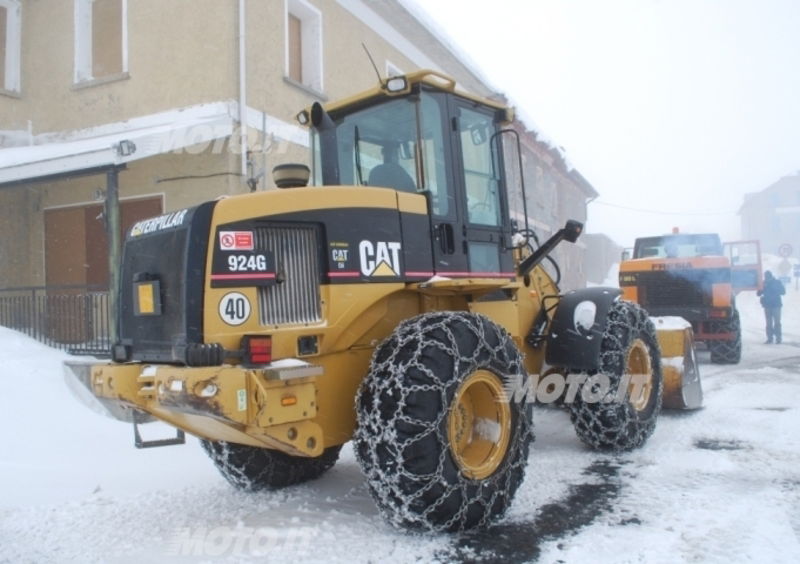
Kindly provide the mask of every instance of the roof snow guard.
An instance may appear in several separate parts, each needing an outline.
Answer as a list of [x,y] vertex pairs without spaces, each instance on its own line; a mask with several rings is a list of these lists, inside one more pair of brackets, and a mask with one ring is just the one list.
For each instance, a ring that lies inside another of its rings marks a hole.
[[167,153],[230,136],[234,129],[233,110],[227,101],[190,107],[132,119],[127,121],[64,134],[42,134],[30,139],[32,145],[0,149],[0,187],[38,181],[81,175],[123,166],[129,162]]

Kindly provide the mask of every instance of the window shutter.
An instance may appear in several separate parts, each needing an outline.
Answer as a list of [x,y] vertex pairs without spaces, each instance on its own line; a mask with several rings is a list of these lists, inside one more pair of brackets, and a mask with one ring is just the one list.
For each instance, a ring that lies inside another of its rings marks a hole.
[[299,83],[302,83],[302,23],[300,19],[290,13],[288,16],[288,41],[289,77]]
[[92,4],[92,76],[96,78],[122,73],[122,0],[94,0]]

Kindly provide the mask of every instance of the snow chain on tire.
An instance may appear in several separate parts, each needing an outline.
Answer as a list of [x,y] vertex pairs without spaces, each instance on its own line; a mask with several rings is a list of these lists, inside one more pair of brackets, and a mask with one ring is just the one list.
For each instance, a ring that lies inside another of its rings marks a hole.
[[720,332],[731,332],[735,334],[735,338],[731,341],[713,340],[707,342],[710,353],[710,359],[713,364],[738,364],[741,359],[742,342],[741,339],[741,325],[738,311],[734,310],[733,318],[721,325]]
[[[632,302],[616,301],[608,312],[602,337],[598,373],[606,376],[610,385],[602,398],[594,398],[588,394],[592,401],[585,401],[582,389],[569,405],[571,419],[577,434],[583,442],[595,449],[618,451],[628,450],[641,446],[653,432],[661,408],[663,391],[660,354],[654,327],[645,310]],[[639,347],[649,358],[651,384],[646,404],[635,407],[626,393],[623,399],[619,397],[620,385],[624,386],[623,377],[626,371],[629,357],[634,347]],[[591,385],[591,380],[584,385]]]
[[236,488],[246,491],[274,490],[312,480],[320,476],[334,465],[338,457],[341,446],[328,447],[319,457],[312,458],[288,455],[279,451],[222,441],[216,442],[201,440],[201,445],[225,479]]
[[[527,376],[520,353],[508,333],[483,315],[460,312],[439,312],[420,315],[401,323],[390,337],[378,346],[373,356],[370,371],[360,387],[357,398],[358,425],[354,438],[356,456],[364,473],[371,494],[384,517],[395,526],[417,530],[458,531],[485,525],[505,512],[523,478],[530,444],[533,438],[532,423],[527,411],[527,397],[513,396],[509,402],[504,394],[490,402],[476,394],[475,405],[505,405],[490,408],[506,414],[506,426],[475,417],[460,417],[461,411],[471,411],[471,403],[462,403],[465,389],[488,390],[507,390],[511,380],[522,382],[527,391]],[[496,448],[497,458],[474,472],[462,462],[460,445],[468,433],[474,441]],[[461,428],[462,434],[453,435],[453,418],[471,423]]]

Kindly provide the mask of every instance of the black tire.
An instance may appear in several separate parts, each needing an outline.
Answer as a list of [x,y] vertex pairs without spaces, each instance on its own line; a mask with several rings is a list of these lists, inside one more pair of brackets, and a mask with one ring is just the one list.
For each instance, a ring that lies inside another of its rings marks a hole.
[[[461,312],[439,312],[420,315],[404,322],[375,350],[369,373],[360,387],[357,398],[358,425],[354,438],[356,456],[365,475],[369,490],[384,517],[395,526],[413,530],[458,531],[486,525],[505,512],[523,478],[530,444],[533,434],[527,399],[527,376],[520,353],[509,335],[485,316]],[[499,419],[487,427],[482,415],[489,404]],[[465,444],[480,445],[488,450],[476,457]],[[505,394],[513,388],[519,393]]]
[[[591,385],[591,380],[584,385],[569,406],[571,419],[578,436],[584,443],[595,449],[601,450],[622,451],[636,448],[644,444],[654,430],[662,406],[663,386],[659,349],[654,327],[645,310],[633,303],[619,300],[609,309],[602,337],[599,364],[599,370],[589,375],[605,376],[609,385],[605,393],[593,398],[591,392],[600,390],[591,388],[587,391],[588,401],[584,396],[584,388]],[[643,366],[642,371],[648,376],[649,386],[644,388],[648,393],[633,398],[627,387],[620,395],[620,387],[624,385],[625,374],[629,372],[632,358],[638,359],[637,364]]]
[[713,364],[738,364],[741,359],[742,344],[740,319],[738,310],[734,310],[733,316],[729,321],[722,323],[718,326],[720,332],[730,332],[735,334],[735,338],[730,341],[712,340],[707,342],[710,353],[710,359]]
[[217,442],[201,440],[201,445],[225,479],[236,488],[245,491],[274,490],[316,479],[333,466],[338,458],[341,446],[335,446],[325,449],[319,457],[307,457],[293,456],[274,450],[221,441]]

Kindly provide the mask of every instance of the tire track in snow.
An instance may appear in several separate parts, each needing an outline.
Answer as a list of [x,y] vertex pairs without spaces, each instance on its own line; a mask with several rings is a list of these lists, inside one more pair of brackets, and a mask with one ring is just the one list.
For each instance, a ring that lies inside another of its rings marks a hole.
[[540,556],[542,543],[565,537],[591,524],[595,519],[611,510],[613,501],[619,496],[622,485],[619,472],[627,462],[605,457],[594,462],[583,471],[583,475],[595,478],[585,483],[571,485],[565,498],[541,507],[532,520],[494,524],[484,530],[466,532],[457,537],[452,548],[439,556],[443,561],[500,563],[536,561]]

